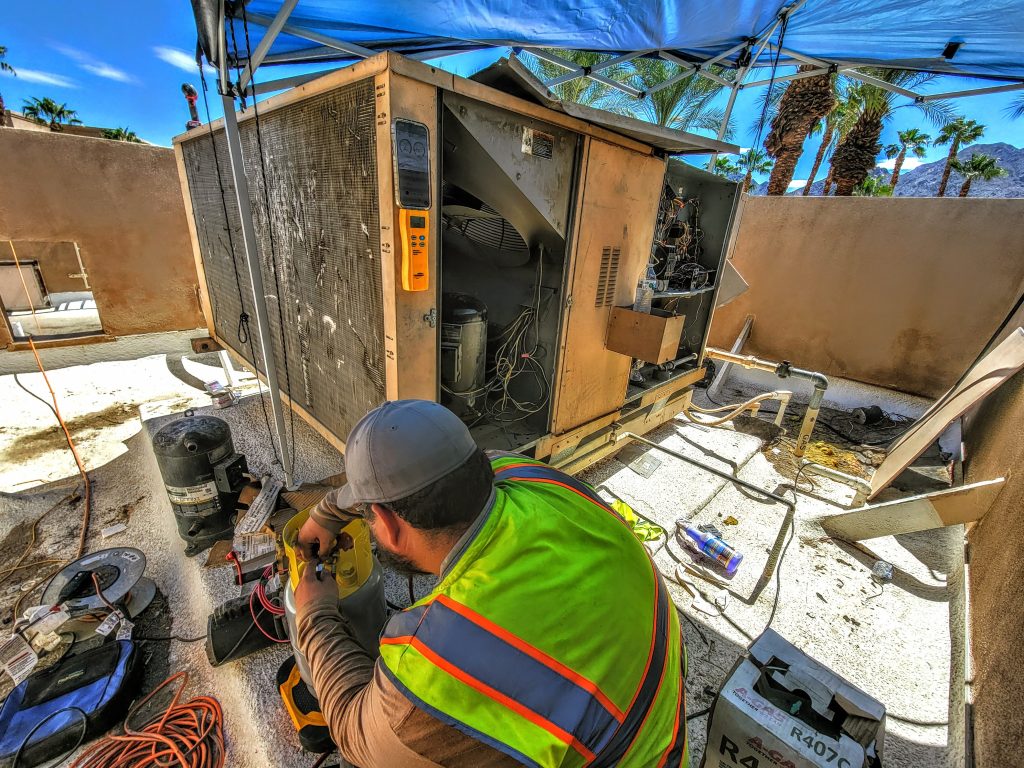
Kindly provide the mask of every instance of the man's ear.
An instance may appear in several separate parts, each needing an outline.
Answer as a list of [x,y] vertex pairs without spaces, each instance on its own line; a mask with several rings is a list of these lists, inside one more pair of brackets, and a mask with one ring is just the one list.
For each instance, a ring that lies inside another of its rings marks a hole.
[[374,503],[371,508],[375,516],[374,534],[383,546],[392,551],[400,551],[405,543],[404,531],[401,519],[389,508],[380,504]]

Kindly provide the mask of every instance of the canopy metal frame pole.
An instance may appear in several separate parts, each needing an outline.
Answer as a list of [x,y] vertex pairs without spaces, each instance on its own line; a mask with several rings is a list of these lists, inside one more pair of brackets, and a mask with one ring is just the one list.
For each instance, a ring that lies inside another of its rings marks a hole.
[[[377,51],[352,43],[348,43],[333,37],[316,32],[294,24],[283,23],[278,31],[297,37],[346,53],[359,58],[367,58],[377,55]],[[252,21],[268,28],[274,23],[275,19],[261,14],[253,13],[248,13],[247,18]]]
[[[589,68],[591,73],[599,72],[606,69],[632,60],[652,52],[652,49],[647,49],[617,56],[598,63]],[[545,82],[544,85],[549,88],[586,76],[582,73],[582,67],[579,70],[571,71]]]
[[773,82],[777,84],[826,74],[830,72],[830,68],[820,68],[811,71],[803,72],[799,72],[781,77],[777,77],[772,80],[767,79],[740,84],[740,90],[767,85]]
[[[806,0],[796,0],[798,1],[781,10],[771,25],[751,43],[758,45],[749,62],[746,66],[738,68],[736,76],[731,86],[731,90],[717,135],[719,141],[723,141],[728,129],[729,122],[738,93],[742,89],[745,78],[754,69],[761,54],[769,44],[772,37],[785,19],[805,4]],[[719,153],[713,152],[709,160],[707,170],[713,171]]]
[[251,83],[245,91],[246,95],[258,95],[275,92],[302,85],[306,83],[324,76],[340,69],[341,67],[282,78],[275,80],[256,83]]
[[640,91],[632,87],[603,76],[592,71],[588,72],[582,67],[560,57],[538,48],[523,48],[528,52],[538,58],[566,69],[572,73],[576,73],[576,77],[586,77],[621,91],[636,98],[641,95]]
[[958,98],[970,96],[992,94],[1012,91],[1024,89],[1024,82],[1018,82],[998,86],[960,91],[935,94],[929,94],[921,96],[920,101],[925,102],[950,98]]
[[270,24],[266,25],[266,30],[262,38],[251,55],[240,77],[238,85],[240,91],[244,92],[251,80],[255,71],[259,67],[293,11],[299,0],[285,0]]
[[222,99],[224,112],[224,123],[228,149],[230,170],[235,191],[241,225],[244,254],[249,274],[256,319],[256,329],[265,368],[265,373],[273,412],[280,459],[287,487],[294,487],[291,466],[291,453],[285,430],[284,413],[278,377],[276,360],[267,309],[266,294],[262,276],[248,187],[234,101],[231,96],[223,95]]

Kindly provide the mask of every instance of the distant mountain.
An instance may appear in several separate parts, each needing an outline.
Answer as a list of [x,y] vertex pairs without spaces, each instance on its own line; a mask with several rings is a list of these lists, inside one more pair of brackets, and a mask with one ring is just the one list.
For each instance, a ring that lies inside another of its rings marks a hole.
[[[1012,198],[1024,197],[1024,150],[1005,143],[974,144],[960,151],[957,156],[962,162],[978,152],[995,158],[999,166],[1007,171],[1007,176],[989,181],[974,180],[969,193],[969,197]],[[896,187],[895,196],[927,197],[936,195],[945,164],[944,160],[923,164],[901,176]],[[946,193],[948,197],[958,195],[963,179],[953,170]]]
[[[969,197],[1016,198],[1024,197],[1024,149],[1004,143],[976,144],[961,150],[957,155],[960,160],[966,160],[977,152],[995,157],[999,165],[1007,171],[1007,176],[987,182],[976,180],[970,190]],[[901,173],[894,196],[931,197],[936,195],[946,160],[944,158]],[[946,194],[951,197],[957,196],[963,179],[954,171],[951,175]],[[891,170],[875,167],[870,174],[886,181],[891,177]],[[768,185],[766,181],[751,188],[751,195],[766,195]],[[823,177],[812,185],[810,195],[821,195],[824,184]],[[787,194],[800,195],[803,189],[796,189]],[[827,167],[823,166],[820,173],[827,174]]]

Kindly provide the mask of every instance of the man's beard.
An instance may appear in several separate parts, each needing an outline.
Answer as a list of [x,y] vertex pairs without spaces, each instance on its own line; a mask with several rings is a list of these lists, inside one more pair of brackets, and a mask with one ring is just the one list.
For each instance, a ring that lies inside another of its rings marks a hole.
[[401,555],[399,555],[389,550],[377,541],[376,554],[377,558],[383,566],[392,570],[402,575],[408,576],[425,575],[427,572],[415,566],[411,560]]

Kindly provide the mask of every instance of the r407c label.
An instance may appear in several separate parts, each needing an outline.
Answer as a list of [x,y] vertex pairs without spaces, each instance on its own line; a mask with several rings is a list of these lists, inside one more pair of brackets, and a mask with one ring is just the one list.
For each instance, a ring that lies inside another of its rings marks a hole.
[[[719,748],[720,754],[729,758],[734,764],[748,768],[766,768],[771,765],[780,768],[797,768],[796,764],[783,753],[764,744],[760,737],[750,737],[742,747],[723,734]],[[839,755],[837,751],[823,741],[811,735],[805,735],[800,728],[793,727],[790,736],[805,745],[818,756],[824,758],[825,764],[834,765],[838,768],[854,768],[849,760]]]

